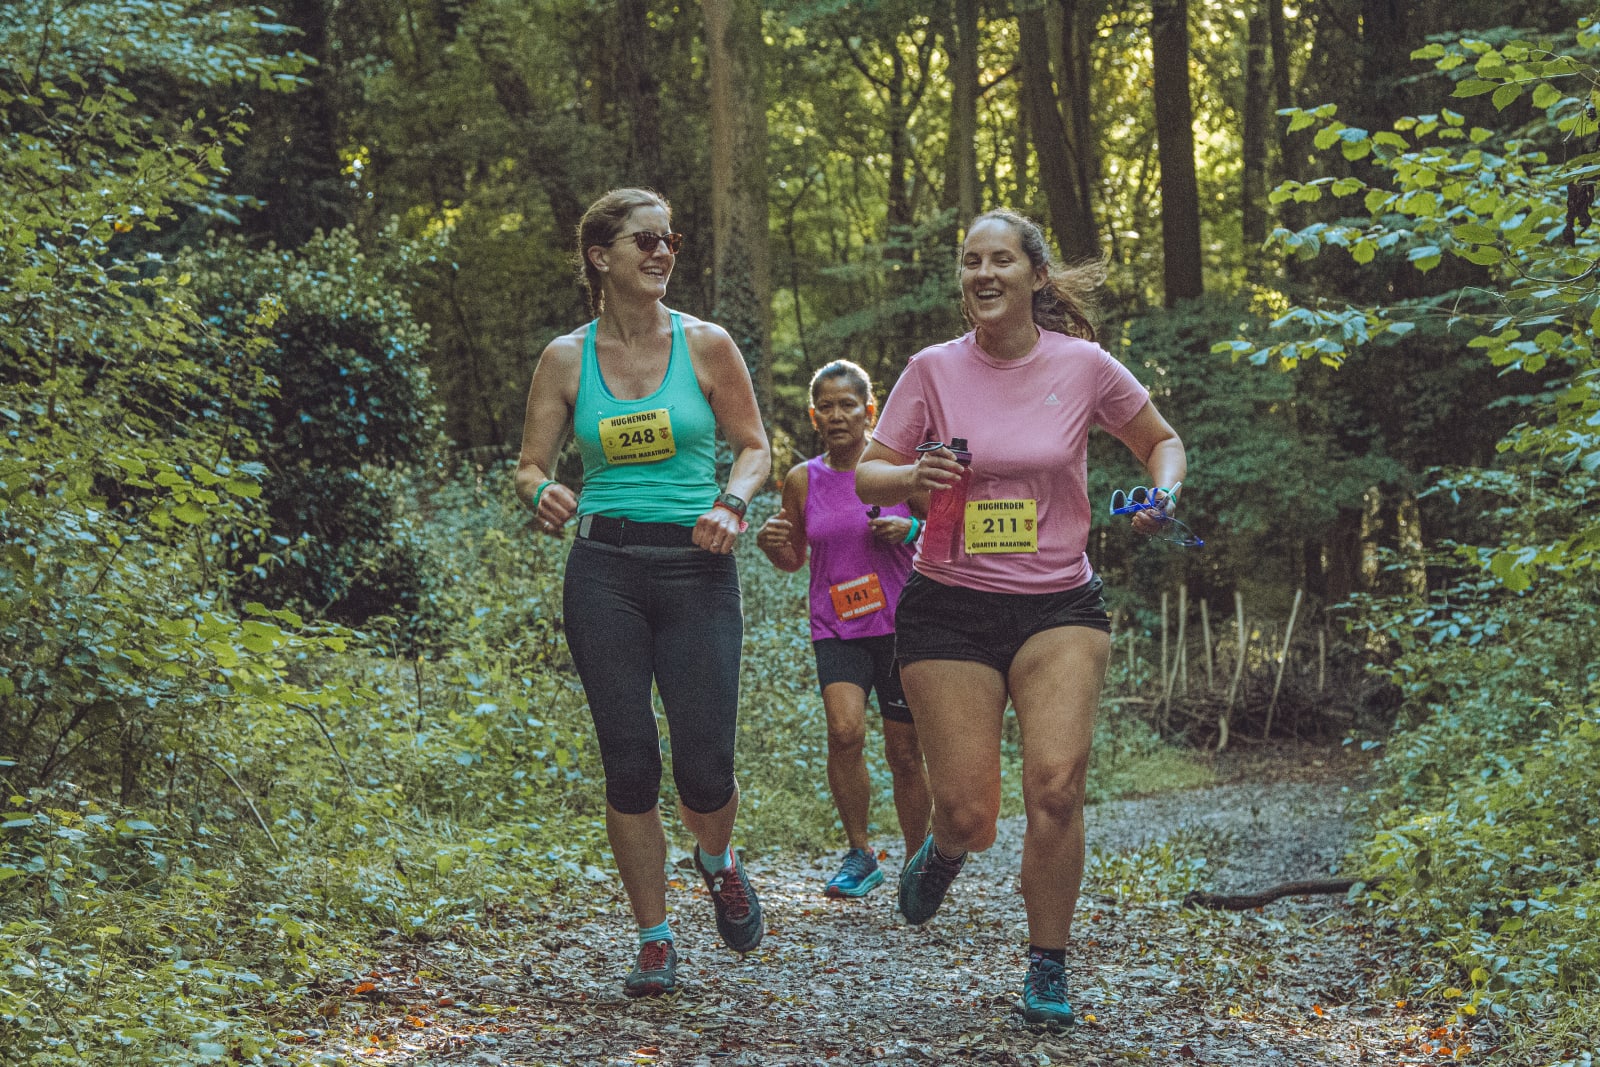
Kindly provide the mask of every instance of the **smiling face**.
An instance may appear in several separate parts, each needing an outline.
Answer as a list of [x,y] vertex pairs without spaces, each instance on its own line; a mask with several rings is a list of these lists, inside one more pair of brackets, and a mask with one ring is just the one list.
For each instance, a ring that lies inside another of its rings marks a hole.
[[1000,219],[989,218],[978,222],[968,234],[963,247],[960,278],[964,306],[973,326],[990,330],[1001,330],[1032,323],[1033,294],[1045,286],[1047,278],[1044,268],[1035,268],[1023,249],[1020,234],[1013,226]]
[[591,260],[602,274],[606,287],[617,293],[659,300],[664,297],[676,258],[667,248],[666,243],[658,241],[649,252],[642,252],[631,235],[644,231],[664,235],[671,231],[670,214],[663,207],[651,205],[637,208],[630,212],[609,244],[594,246],[588,250]]
[[840,374],[823,379],[816,384],[811,410],[812,421],[830,451],[836,451],[864,443],[872,415],[872,409],[856,383],[849,376]]

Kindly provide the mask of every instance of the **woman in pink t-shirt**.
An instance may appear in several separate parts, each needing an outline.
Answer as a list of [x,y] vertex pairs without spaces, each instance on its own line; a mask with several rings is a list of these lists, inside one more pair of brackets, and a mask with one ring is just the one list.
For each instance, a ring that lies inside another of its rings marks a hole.
[[810,417],[826,446],[822,454],[791,468],[784,481],[782,509],[759,530],[757,544],[776,567],[793,573],[810,564],[809,601],[810,626],[827,724],[829,785],[849,846],[839,870],[823,890],[830,897],[863,897],[884,880],[867,830],[872,790],[864,756],[867,696],[876,690],[897,815],[909,858],[926,838],[931,806],[920,747],[895,662],[895,608],[910,571],[919,521],[904,504],[870,511],[855,492],[855,466],[867,444],[877,406],[866,371],[853,362],[837,359],[818,370],[812,379]]
[[[934,805],[932,832],[900,875],[900,909],[914,925],[934,915],[968,852],[993,844],[1001,796],[1000,742],[1007,701],[1015,707],[1022,740],[1026,824],[1020,884],[1030,931],[1029,961],[1019,1010],[1027,1022],[1050,1028],[1075,1022],[1067,994],[1065,954],[1084,866],[1083,803],[1093,725],[1109,653],[1109,623],[1099,582],[1088,562],[1087,434],[1094,425],[1111,432],[1146,466],[1154,486],[1176,487],[1187,471],[1183,443],[1130,373],[1097,345],[1086,311],[1088,294],[1103,275],[1098,266],[1066,268],[1053,263],[1038,225],[1009,210],[980,215],[969,228],[960,263],[962,306],[973,332],[912,357],[857,468],[857,493],[866,504],[888,505],[969,480],[963,547],[952,562],[938,562],[925,534],[897,612],[897,658],[927,764]],[[966,469],[949,448],[919,452],[920,444],[964,439],[972,460]],[[1141,512],[1134,525],[1151,533],[1158,521]]]

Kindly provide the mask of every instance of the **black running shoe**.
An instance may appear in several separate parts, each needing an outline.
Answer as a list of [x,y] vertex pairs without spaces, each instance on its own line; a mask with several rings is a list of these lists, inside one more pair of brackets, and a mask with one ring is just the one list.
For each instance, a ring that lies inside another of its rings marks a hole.
[[624,993],[630,997],[656,996],[674,992],[676,988],[675,969],[678,959],[673,943],[670,939],[648,941],[640,947],[635,966],[626,978]]
[[914,925],[924,924],[936,914],[954,878],[960,871],[965,861],[965,855],[954,861],[944,859],[934,848],[933,838],[931,833],[917,852],[907,863],[900,876],[899,893],[899,907],[908,922]]
[[710,890],[715,910],[718,931],[727,946],[734,951],[744,953],[754,950],[759,944],[764,934],[763,918],[757,894],[745,875],[742,860],[736,852],[734,866],[715,873],[708,872],[700,861],[699,850],[693,852],[694,864]]

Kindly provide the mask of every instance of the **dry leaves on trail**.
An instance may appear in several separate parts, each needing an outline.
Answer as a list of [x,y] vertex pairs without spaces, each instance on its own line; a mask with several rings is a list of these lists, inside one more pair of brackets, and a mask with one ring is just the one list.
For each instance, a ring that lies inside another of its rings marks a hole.
[[633,1002],[620,993],[635,947],[624,899],[612,885],[594,886],[581,913],[535,914],[487,944],[439,942],[410,951],[362,995],[358,1026],[331,1027],[312,1042],[364,1062],[415,1065],[673,1064],[693,1065],[889,1063],[1100,1064],[1190,1063],[1229,1066],[1470,1062],[1471,1035],[1378,994],[1378,979],[1412,965],[1399,946],[1385,944],[1358,911],[1337,897],[1282,900],[1254,913],[1198,917],[1143,885],[1152,862],[1186,864],[1208,885],[1240,890],[1325,873],[1338,864],[1348,831],[1345,808],[1352,795],[1339,780],[1246,782],[1090,809],[1091,866],[1068,960],[1080,1025],[1066,1036],[1031,1031],[1012,1014],[1022,976],[1027,933],[1017,882],[1022,825],[1008,819],[995,846],[967,864],[940,913],[922,929],[906,926],[894,912],[894,860],[884,886],[863,901],[830,901],[820,895],[837,857],[751,856],[746,865],[765,907],[769,932],[758,950],[741,959],[719,944],[707,896],[696,880],[675,879],[668,901],[680,956],[679,994]]

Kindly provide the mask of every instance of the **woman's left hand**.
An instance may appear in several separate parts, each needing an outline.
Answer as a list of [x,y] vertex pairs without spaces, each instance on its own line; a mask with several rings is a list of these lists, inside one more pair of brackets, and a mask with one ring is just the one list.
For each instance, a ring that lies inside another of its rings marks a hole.
[[715,554],[732,554],[739,534],[746,523],[733,512],[723,507],[714,507],[699,517],[693,530],[692,539],[695,545]]
[[911,519],[904,517],[880,517],[869,521],[869,526],[874,536],[883,543],[896,544],[904,543],[911,529]]

